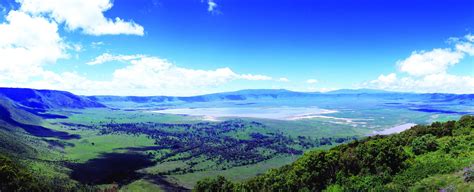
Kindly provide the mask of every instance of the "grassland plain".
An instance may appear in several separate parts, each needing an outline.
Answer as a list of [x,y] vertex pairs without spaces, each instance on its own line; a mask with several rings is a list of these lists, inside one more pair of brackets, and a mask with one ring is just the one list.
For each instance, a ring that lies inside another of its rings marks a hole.
[[[72,134],[78,134],[82,138],[68,141],[62,150],[61,156],[64,160],[77,163],[84,163],[90,160],[96,159],[107,153],[128,153],[130,148],[143,148],[156,146],[156,141],[146,134],[126,134],[120,133],[100,134],[100,125],[110,123],[140,123],[147,122],[177,124],[190,124],[204,122],[200,118],[189,116],[152,113],[147,111],[135,110],[91,109],[79,110],[58,111],[54,113],[68,115],[68,119],[50,119],[44,124],[57,130],[65,131]],[[226,164],[204,156],[194,158],[187,160],[188,153],[181,153],[155,165],[138,171],[144,174],[160,175],[167,173],[164,178],[169,182],[191,189],[199,179],[206,176],[224,175],[237,180],[242,180],[254,176],[271,168],[276,168],[292,162],[299,156],[298,154],[273,156],[263,161],[241,166],[219,167]],[[239,139],[250,139],[251,133],[275,133],[280,132],[295,137],[311,134],[314,138],[323,137],[345,137],[354,135],[354,131],[340,132],[332,132],[338,134],[331,134],[330,130],[325,131],[321,128],[322,124],[315,122],[308,124],[308,120],[288,121],[246,118],[250,121],[258,121],[269,125],[264,127],[255,127],[234,132],[225,133],[224,136]],[[144,186],[155,187],[159,185],[146,179],[141,179],[140,182],[133,182],[125,185],[124,189],[131,189]],[[169,153],[168,149],[153,150],[142,150],[142,153],[155,154],[155,160],[159,160],[162,155]],[[189,167],[190,163],[200,170],[189,173],[174,173],[173,170]],[[351,126],[341,126],[341,129],[351,129]],[[309,150],[317,147],[305,149],[294,145],[298,149]],[[225,118],[221,121],[230,120],[233,118]],[[364,134],[364,131],[360,131],[360,135]]]

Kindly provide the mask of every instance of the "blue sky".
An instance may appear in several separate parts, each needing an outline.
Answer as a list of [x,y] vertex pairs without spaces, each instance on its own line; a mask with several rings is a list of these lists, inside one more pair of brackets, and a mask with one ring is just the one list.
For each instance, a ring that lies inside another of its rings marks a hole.
[[[411,0],[407,1],[360,1],[332,0],[322,1],[300,0],[195,0],[178,1],[174,0],[99,0],[95,3],[76,0],[61,1],[57,0],[1,0],[0,10],[2,14],[0,34],[16,34],[15,40],[0,45],[0,57],[3,49],[6,61],[13,60],[18,67],[0,66],[0,73],[10,74],[11,78],[0,78],[0,86],[6,86],[63,89],[81,94],[158,95],[187,95],[255,88],[281,88],[300,91],[323,91],[342,88],[372,88],[400,91],[474,93],[474,62],[473,58],[474,2],[466,0],[442,1]],[[39,39],[52,39],[53,43],[45,48],[35,44],[25,44],[28,34],[18,34],[18,30],[25,32],[31,24],[16,28],[14,22],[30,22],[43,19],[57,28],[37,35]],[[28,50],[33,46],[46,53],[54,53],[56,48],[57,54],[35,60],[19,61],[12,56],[11,51],[19,51],[17,55],[36,53],[10,49],[22,47]],[[13,78],[23,73],[31,76],[18,79]],[[29,66],[36,71],[20,71]],[[72,14],[69,8],[85,14]],[[13,19],[20,18],[23,13],[26,19]]]

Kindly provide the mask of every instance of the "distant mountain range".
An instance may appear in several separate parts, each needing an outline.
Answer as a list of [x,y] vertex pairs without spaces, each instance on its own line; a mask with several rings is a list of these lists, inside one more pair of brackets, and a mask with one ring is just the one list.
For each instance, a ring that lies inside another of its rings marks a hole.
[[66,91],[46,90],[40,90],[24,88],[0,88],[0,98],[4,97],[15,102],[25,108],[39,110],[61,108],[95,108],[106,107],[107,104],[123,102],[144,104],[142,103],[183,103],[202,102],[225,101],[252,101],[266,99],[318,98],[330,99],[335,98],[352,98],[354,97],[394,99],[410,99],[437,102],[446,102],[457,101],[461,104],[474,102],[474,94],[455,94],[427,93],[423,94],[415,93],[393,92],[370,89],[344,89],[321,93],[322,92],[298,92],[281,89],[252,89],[230,92],[218,93],[194,96],[111,96],[78,96]]
[[458,100],[466,101],[464,100],[474,101],[474,94],[454,94],[432,93],[415,93],[393,92],[369,89],[344,89],[327,92],[298,92],[281,89],[250,89],[248,90],[243,90],[232,92],[217,93],[204,95],[182,97],[168,96],[88,96],[87,98],[100,103],[121,102],[144,103],[159,103],[194,102],[228,101],[243,101],[248,100],[271,99],[306,98],[320,98],[363,97],[386,98],[409,98],[435,101],[444,101],[442,102]]

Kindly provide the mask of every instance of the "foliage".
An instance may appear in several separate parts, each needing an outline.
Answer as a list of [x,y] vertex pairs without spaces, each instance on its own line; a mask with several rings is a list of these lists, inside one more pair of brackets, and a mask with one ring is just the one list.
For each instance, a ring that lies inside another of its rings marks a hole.
[[438,145],[434,136],[430,134],[428,134],[414,139],[411,145],[413,147],[412,150],[414,154],[418,155],[423,154],[427,152],[435,151],[438,147]]
[[17,162],[6,156],[0,154],[0,191],[44,191],[48,189],[46,185],[38,180],[35,176],[24,167]]
[[474,191],[474,186],[472,181],[466,181],[464,175],[469,168],[465,168],[465,170],[447,174],[438,174],[428,177],[417,182],[408,190],[412,191]]
[[[223,178],[205,180],[197,184],[195,191],[222,191],[224,183],[227,191],[369,191],[384,191],[433,190],[450,189],[459,186],[463,189],[469,188],[473,185],[470,179],[451,186],[448,182],[427,186],[429,180],[423,180],[439,174],[450,174],[474,163],[474,148],[473,135],[474,121],[473,116],[464,116],[458,121],[449,121],[444,123],[436,122],[428,126],[420,125],[398,134],[387,136],[375,136],[352,142],[335,147],[328,151],[312,151],[305,154],[292,164],[281,168],[271,170],[264,174],[240,183],[230,183]],[[466,171],[467,179],[473,172]],[[462,179],[448,181],[457,182]]]
[[354,137],[348,137],[334,138],[330,137],[314,138],[302,136],[295,137],[289,136],[274,130],[259,122],[236,119],[215,123],[208,122],[192,123],[156,123],[152,122],[130,123],[105,122],[98,124],[95,128],[100,129],[100,133],[104,135],[118,134],[137,135],[145,135],[150,138],[155,140],[153,149],[146,150],[154,153],[160,163],[175,161],[187,161],[189,166],[181,167],[161,173],[168,175],[172,174],[175,175],[210,170],[208,167],[203,168],[198,166],[203,160],[215,162],[217,166],[213,168],[224,170],[235,167],[254,164],[268,160],[277,156],[290,155],[302,155],[304,150],[326,145],[330,145],[349,141],[355,139]]
[[69,179],[53,178],[47,178],[43,176],[31,171],[28,167],[16,159],[2,154],[0,154],[0,191],[30,192],[55,191],[94,191],[98,190],[95,187],[71,183]]
[[201,191],[212,191],[225,192],[230,191],[234,188],[234,184],[225,178],[221,176],[216,177],[218,178],[213,179],[209,179],[209,178],[199,181],[196,186],[196,190]]

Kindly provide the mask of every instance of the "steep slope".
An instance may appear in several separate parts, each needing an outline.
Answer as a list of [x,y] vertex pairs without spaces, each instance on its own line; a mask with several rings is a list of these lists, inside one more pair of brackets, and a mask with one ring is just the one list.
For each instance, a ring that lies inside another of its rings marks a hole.
[[36,115],[24,109],[25,107],[15,102],[4,96],[0,96],[0,191],[96,191],[98,190],[78,184],[69,179],[64,179],[63,173],[66,169],[62,166],[62,162],[55,160],[59,157],[57,151],[52,149],[49,141],[56,141],[59,139],[74,139],[79,138],[79,135],[75,135],[64,132],[54,130],[41,126],[42,122],[42,117]]
[[35,114],[24,109],[9,99],[0,96],[0,129],[2,129],[11,132],[15,132],[21,129],[34,136],[41,137],[52,137],[62,139],[75,139],[79,138],[79,135],[72,135],[66,132],[56,131],[40,126],[42,119],[41,117]]
[[[445,123],[436,122],[428,126],[416,126],[399,134],[387,136],[376,136],[338,146],[327,151],[311,151],[290,165],[277,169],[271,170],[262,175],[241,183],[233,183],[222,177],[215,179],[208,179],[199,181],[194,191],[415,191],[457,190],[474,191],[474,116],[464,116],[458,121],[449,121]],[[449,182],[436,182],[436,176],[447,178]]]
[[105,107],[103,104],[93,101],[85,97],[78,96],[68,92],[63,91],[47,90],[39,90],[23,88],[0,88],[0,95],[2,95],[22,106],[25,107],[38,110],[54,109],[63,108],[88,108]]

